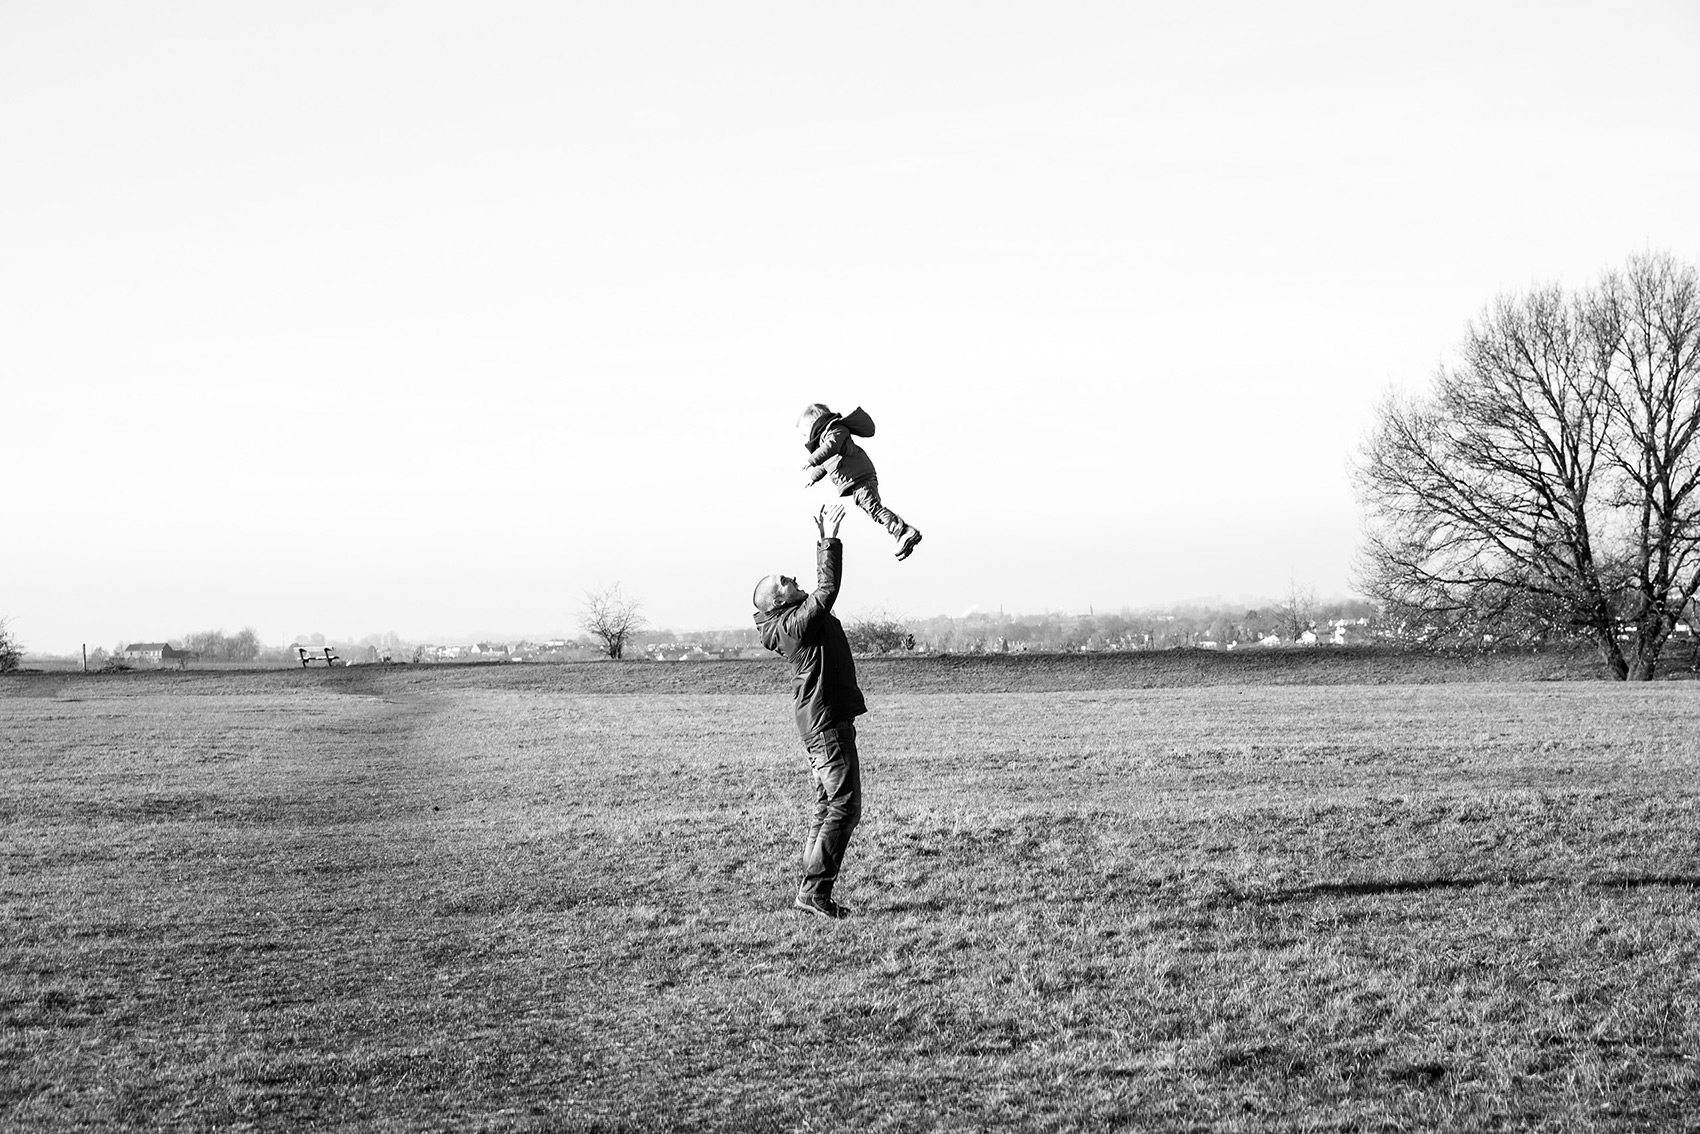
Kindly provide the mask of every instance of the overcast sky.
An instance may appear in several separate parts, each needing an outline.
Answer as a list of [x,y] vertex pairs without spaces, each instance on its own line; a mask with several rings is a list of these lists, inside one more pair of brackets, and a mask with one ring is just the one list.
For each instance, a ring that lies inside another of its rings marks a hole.
[[1361,523],[1347,469],[1380,397],[1424,384],[1493,296],[1544,282],[1584,283],[1641,250],[1700,260],[1700,5],[1689,0],[1367,3],[450,3],[0,2],[0,612],[29,649],[46,652],[252,625],[271,644],[317,630],[338,641],[390,630],[417,641],[572,632],[585,590],[619,581],[658,625],[680,629],[746,625],[752,582],[771,570],[813,577],[812,512],[829,492],[803,489],[796,417],[807,402],[869,409],[883,494],[927,538],[907,563],[866,515],[848,517],[842,613],[1048,612],[1282,595],[1292,582],[1325,596],[1349,594]]

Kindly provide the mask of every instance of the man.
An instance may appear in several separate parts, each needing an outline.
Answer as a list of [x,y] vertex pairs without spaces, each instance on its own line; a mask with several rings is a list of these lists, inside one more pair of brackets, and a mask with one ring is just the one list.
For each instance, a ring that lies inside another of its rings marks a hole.
[[868,711],[856,681],[853,658],[841,622],[830,612],[838,593],[843,549],[837,537],[844,506],[823,507],[814,518],[817,531],[817,589],[805,596],[792,576],[768,575],[759,581],[752,596],[757,612],[754,617],[764,645],[791,662],[797,726],[807,750],[816,786],[813,820],[802,851],[803,875],[794,908],[820,918],[837,919],[850,916],[847,908],[833,900],[832,893],[852,833],[860,818],[862,800],[854,718]]

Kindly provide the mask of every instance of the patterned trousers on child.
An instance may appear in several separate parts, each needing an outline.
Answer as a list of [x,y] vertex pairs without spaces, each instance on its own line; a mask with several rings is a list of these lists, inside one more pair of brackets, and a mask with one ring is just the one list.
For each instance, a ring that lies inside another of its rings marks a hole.
[[908,528],[907,523],[897,514],[883,504],[880,497],[877,476],[871,476],[856,485],[851,496],[854,503],[884,527],[895,537],[900,539]]

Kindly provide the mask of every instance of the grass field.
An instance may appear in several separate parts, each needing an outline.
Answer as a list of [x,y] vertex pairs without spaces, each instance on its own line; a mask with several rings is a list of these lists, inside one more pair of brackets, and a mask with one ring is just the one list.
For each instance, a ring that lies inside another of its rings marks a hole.
[[788,909],[809,779],[789,717],[782,663],[19,676],[0,681],[0,1126],[7,1129],[1042,1130],[1700,1129],[1700,700],[1691,681],[1634,686],[1574,680],[1565,668],[1394,671],[1209,670],[1031,662],[866,664],[871,713],[861,728],[868,806],[839,891],[858,916],[840,925],[805,920]]

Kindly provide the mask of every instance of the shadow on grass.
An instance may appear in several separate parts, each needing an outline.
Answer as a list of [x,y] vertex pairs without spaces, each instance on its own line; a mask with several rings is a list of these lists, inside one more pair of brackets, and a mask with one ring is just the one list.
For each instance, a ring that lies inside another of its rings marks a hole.
[[1700,889],[1700,877],[1664,875],[1612,876],[1597,878],[1561,878],[1550,876],[1517,877],[1513,876],[1432,878],[1335,882],[1263,891],[1239,890],[1222,897],[1217,905],[1279,905],[1337,897],[1374,896],[1462,890],[1490,887],[1567,887],[1610,890],[1631,890],[1652,887]]
[[941,899],[898,899],[864,907],[870,912],[878,912],[882,914],[935,914],[944,912],[948,905]]

